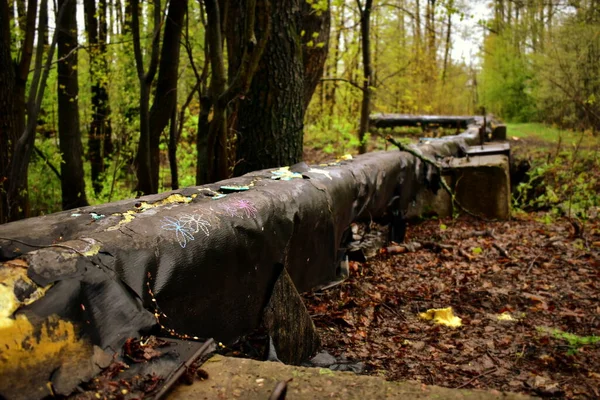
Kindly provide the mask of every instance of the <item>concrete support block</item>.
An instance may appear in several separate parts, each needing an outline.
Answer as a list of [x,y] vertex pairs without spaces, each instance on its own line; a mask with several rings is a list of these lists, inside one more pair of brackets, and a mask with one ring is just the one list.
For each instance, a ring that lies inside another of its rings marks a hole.
[[[425,187],[419,190],[414,200],[408,206],[405,218],[409,219],[435,215],[441,218],[444,218],[452,216],[453,212],[452,202],[449,194],[441,186],[436,193]],[[452,188],[452,176],[448,175],[444,175],[443,178],[448,185]]]
[[507,138],[507,129],[506,125],[501,124],[493,127],[492,134],[492,140],[495,141],[505,141]]
[[454,191],[458,202],[469,211],[479,216],[491,219],[504,220],[510,218],[510,178],[508,157],[504,155],[492,155],[490,156],[480,156],[465,158],[453,159],[451,166],[454,171],[455,179]]

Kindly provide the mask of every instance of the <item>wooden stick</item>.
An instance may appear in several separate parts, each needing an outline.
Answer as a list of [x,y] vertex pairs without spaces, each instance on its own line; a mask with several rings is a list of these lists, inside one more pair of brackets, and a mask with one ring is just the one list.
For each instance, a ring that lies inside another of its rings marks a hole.
[[454,389],[460,389],[465,387],[472,383],[476,380],[483,377],[488,375],[497,371],[497,369],[499,368],[495,367],[494,368],[473,378],[462,385],[461,385]]

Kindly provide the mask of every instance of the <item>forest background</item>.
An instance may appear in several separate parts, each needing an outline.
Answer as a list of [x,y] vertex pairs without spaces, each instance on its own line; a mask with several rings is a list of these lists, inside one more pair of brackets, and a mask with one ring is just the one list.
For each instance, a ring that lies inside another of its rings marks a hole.
[[[455,0],[249,0],[245,1],[131,0],[0,0],[0,223],[31,216],[209,182],[257,169],[294,163],[302,159],[303,151],[317,151],[333,156],[382,148],[384,140],[369,134],[369,113],[446,114],[479,114],[486,110],[508,121],[543,123],[596,136],[600,126],[600,0],[501,0],[474,2]],[[473,57],[451,57],[462,35],[480,35],[478,51]],[[472,15],[474,3],[485,5],[489,11],[484,19]],[[463,33],[457,27],[466,19],[479,29]]]

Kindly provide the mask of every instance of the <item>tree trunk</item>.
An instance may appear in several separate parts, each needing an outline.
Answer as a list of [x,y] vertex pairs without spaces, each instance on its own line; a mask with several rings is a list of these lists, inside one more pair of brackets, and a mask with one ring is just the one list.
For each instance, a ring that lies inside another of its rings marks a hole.
[[[239,105],[238,126],[237,163],[233,174],[240,175],[254,170],[289,165],[299,162],[302,158],[303,124],[305,108],[305,88],[300,31],[300,0],[281,0],[272,2],[272,29],[274,33],[269,39],[248,93]],[[257,28],[257,36],[262,37],[265,33]]]
[[180,53],[180,44],[184,19],[187,7],[187,0],[170,0],[166,20],[156,88],[153,104],[149,114],[150,128],[150,138],[149,138],[152,187],[157,191],[159,180],[160,156],[159,144],[161,135],[169,122],[177,103],[177,92],[178,72]]
[[305,32],[302,38],[302,51],[304,71],[304,109],[306,110],[310,102],[316,88],[323,75],[324,66],[327,56],[329,45],[331,18],[330,7],[330,0],[328,0],[327,9],[323,10],[314,9],[312,2],[305,1],[301,1],[301,30]]
[[[101,134],[103,138],[103,150],[102,154],[105,159],[111,156],[114,151],[114,147],[112,139],[112,127],[110,117],[111,112],[107,87],[105,83],[100,85],[99,96],[99,106],[98,114],[102,123],[101,128]],[[99,50],[100,64],[103,73],[108,73],[107,47],[108,36],[107,4],[106,0],[98,0],[99,25],[98,32]]]
[[150,65],[147,72],[145,71],[140,39],[139,8],[139,0],[130,0],[131,16],[131,28],[133,39],[135,61],[140,88],[140,135],[136,157],[136,172],[138,183],[136,190],[138,195],[157,193],[158,189],[158,182],[152,177],[152,166],[150,136],[150,114],[149,105],[151,85],[157,70],[159,56],[160,36],[160,27],[161,11],[160,0],[154,0],[153,7],[154,23]]
[[18,106],[15,100],[16,84],[16,73],[11,54],[11,47],[10,16],[13,10],[9,8],[8,2],[4,0],[0,2],[0,89],[0,132],[0,224],[9,221],[11,217],[9,199],[7,195],[9,178],[10,180],[9,171],[15,143],[17,138],[18,126]]
[[[339,14],[339,19],[338,28],[336,34],[335,44],[334,55],[332,63],[332,72],[331,77],[337,77],[338,73],[338,64],[340,56],[340,45],[341,33],[344,28],[345,22],[345,3],[342,3],[340,7]],[[335,112],[336,98],[336,93],[338,85],[337,81],[332,82],[330,91],[326,94],[326,98],[329,102],[329,115],[333,116]],[[330,117],[328,124],[328,127],[331,128],[332,120]]]
[[168,144],[169,161],[171,177],[171,189],[175,190],[179,189],[178,171],[177,160],[177,144],[178,140],[177,117],[177,111],[176,107],[173,107],[169,130],[169,146]]
[[200,185],[208,183],[208,172],[210,163],[208,157],[208,133],[210,125],[209,121],[209,117],[211,106],[211,102],[208,96],[200,90],[200,110],[198,120],[198,125],[196,143],[197,156],[196,165],[196,185]]
[[[21,59],[13,63],[11,52],[12,39],[10,29],[11,11],[6,1],[0,7],[0,69],[0,86],[2,93],[0,97],[0,163],[0,223],[6,222],[22,218],[28,215],[27,171],[33,145],[33,135],[28,135],[36,126],[26,126],[25,119],[25,111],[28,107],[25,97],[26,85],[33,53],[33,44],[35,33],[37,10],[37,0],[29,0],[26,12],[23,2],[18,2],[17,7],[21,32],[24,38],[20,45],[21,51]],[[47,15],[46,1],[43,1],[38,34],[42,35],[38,40],[38,48],[46,29]],[[41,60],[35,63],[41,73]],[[34,112],[33,107],[30,111],[30,119]],[[39,52],[40,60],[43,53]]]
[[210,104],[213,108],[213,116],[208,129],[207,139],[208,163],[209,161],[207,176],[209,182],[213,182],[218,180],[227,178],[228,173],[227,168],[227,143],[228,139],[227,130],[227,110],[228,104],[219,101],[220,96],[225,92],[227,85],[227,78],[223,53],[222,20],[219,2],[216,0],[205,0],[204,3],[206,8],[207,20],[207,34],[212,75],[209,92]]
[[[449,58],[451,47],[451,40],[452,18],[452,11],[449,6],[447,9],[448,16],[447,14],[447,21],[446,40],[445,47],[444,60],[442,78],[442,85],[445,85],[446,81],[447,73]],[[453,4],[450,2],[450,6]]]
[[363,68],[363,94],[361,106],[361,111],[359,131],[359,138],[360,144],[359,149],[359,153],[363,154],[367,151],[366,134],[369,129],[369,117],[371,104],[371,95],[372,73],[370,47],[370,18],[373,0],[366,0],[364,8],[360,7],[360,28],[362,44]]
[[95,193],[99,194],[102,189],[101,175],[105,168],[102,152],[103,120],[102,104],[100,91],[102,86],[98,76],[100,72],[97,67],[97,56],[99,52],[98,43],[98,21],[95,0],[84,0],[85,24],[89,47],[90,68],[90,73],[92,84],[91,90],[92,96],[92,119],[89,130],[88,141],[88,156],[91,168],[91,175],[92,185]]
[[83,151],[79,121],[78,97],[79,93],[77,63],[77,35],[76,0],[58,0],[59,7],[66,5],[64,14],[57,24],[58,34],[58,55],[59,62],[57,67],[58,75],[57,85],[59,134],[60,148],[62,155],[61,172],[62,206],[65,210],[88,205],[86,198],[83,164]]

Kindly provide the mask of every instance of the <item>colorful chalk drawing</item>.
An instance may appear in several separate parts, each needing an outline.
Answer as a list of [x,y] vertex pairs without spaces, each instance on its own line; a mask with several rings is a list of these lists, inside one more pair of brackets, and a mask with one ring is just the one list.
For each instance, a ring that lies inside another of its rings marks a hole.
[[207,236],[209,236],[209,228],[211,225],[201,214],[182,214],[178,217],[163,217],[161,229],[175,232],[176,239],[181,247],[185,248],[188,242],[192,241],[196,238],[194,235],[201,231]]
[[248,200],[241,199],[228,203],[223,206],[223,211],[228,215],[232,217],[247,218],[255,218],[258,211],[256,207]]

